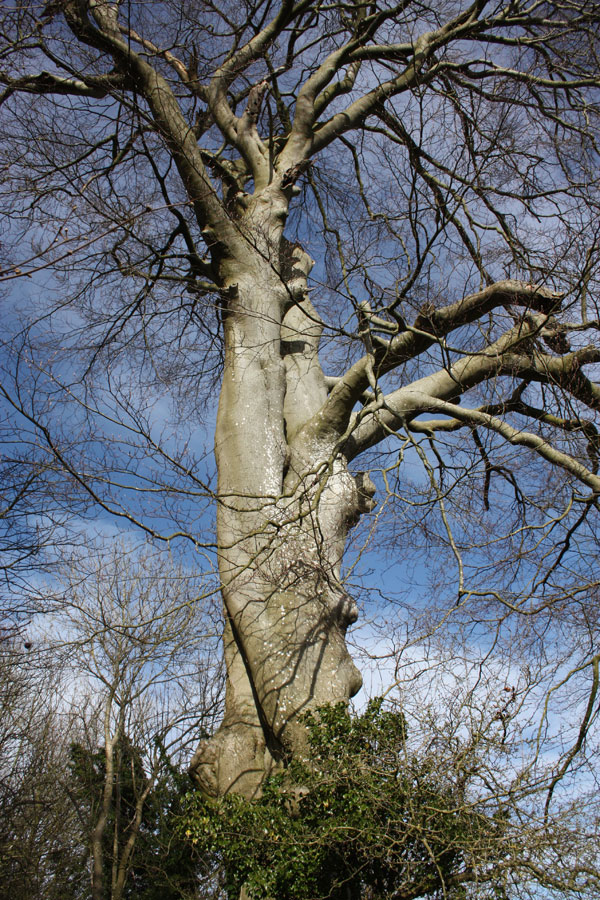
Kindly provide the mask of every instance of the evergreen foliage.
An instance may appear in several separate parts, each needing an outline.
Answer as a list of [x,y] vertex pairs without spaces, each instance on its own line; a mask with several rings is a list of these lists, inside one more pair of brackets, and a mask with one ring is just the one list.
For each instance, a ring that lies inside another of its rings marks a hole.
[[402,713],[384,708],[381,698],[370,702],[364,714],[352,718],[342,703],[305,715],[311,763],[294,758],[286,770],[268,779],[261,797],[251,801],[233,793],[218,801],[196,795],[188,798],[185,832],[194,847],[202,853],[216,855],[222,863],[228,897],[237,898],[243,885],[253,900],[313,900],[326,897],[335,900],[423,897],[460,899],[468,896],[460,881],[472,866],[471,853],[474,847],[502,838],[503,817],[491,815],[466,802],[464,784],[436,770],[435,758],[417,759],[408,751],[405,719]]

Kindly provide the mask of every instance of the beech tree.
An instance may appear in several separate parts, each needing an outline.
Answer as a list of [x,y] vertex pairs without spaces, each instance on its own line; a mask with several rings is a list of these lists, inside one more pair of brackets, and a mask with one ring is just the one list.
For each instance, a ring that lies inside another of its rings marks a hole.
[[[555,648],[567,620],[579,631],[566,669],[555,668],[555,686],[578,682],[576,738],[560,748],[548,788],[548,802],[583,747],[593,720],[598,678],[592,606],[598,579],[588,570],[598,498],[598,326],[598,4],[586,1],[369,2],[165,0],[159,3],[55,0],[46,4],[18,1],[2,10],[3,201],[6,214],[3,277],[13,311],[7,320],[14,353],[3,374],[4,392],[41,457],[77,494],[80,514],[108,514],[168,542],[189,541],[210,567],[216,558],[225,614],[226,701],[223,724],[195,754],[191,773],[205,793],[255,795],[272,769],[309,751],[302,714],[331,703],[347,703],[362,685],[345,637],[358,612],[341,567],[350,531],[380,503],[366,531],[391,512],[395,539],[408,547],[426,510],[424,538],[434,549],[445,621],[455,613],[478,636],[509,621],[512,637],[552,635]],[[189,425],[210,422],[218,389],[215,435],[216,489]],[[154,397],[181,413],[175,427],[155,411]],[[216,537],[207,517],[209,504],[216,510]]]

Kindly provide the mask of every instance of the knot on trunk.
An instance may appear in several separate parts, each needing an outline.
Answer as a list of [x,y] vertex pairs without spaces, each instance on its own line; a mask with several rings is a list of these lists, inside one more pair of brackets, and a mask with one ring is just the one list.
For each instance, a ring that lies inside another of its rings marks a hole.
[[220,787],[218,779],[218,748],[214,739],[204,739],[200,743],[192,758],[188,771],[190,777],[194,783],[202,792],[205,796],[214,797],[218,796],[220,792]]
[[262,785],[265,777],[270,774],[276,764],[266,744],[265,737],[260,726],[241,721],[232,725],[222,724],[220,728],[212,737],[201,741],[192,759],[188,772],[195,785],[207,797],[218,797],[232,792],[248,797],[260,796]]
[[331,606],[331,611],[332,617],[341,628],[345,630],[350,625],[357,621],[358,617],[358,608],[354,599],[349,595],[344,593],[335,600]]
[[298,242],[292,242],[282,237],[280,244],[280,250],[279,255],[281,275],[284,282],[299,281],[306,289],[306,281],[314,265],[314,261]]
[[357,488],[358,500],[358,512],[361,514],[367,512],[371,512],[377,504],[373,498],[376,492],[376,487],[368,472],[358,472],[355,476],[355,483]]

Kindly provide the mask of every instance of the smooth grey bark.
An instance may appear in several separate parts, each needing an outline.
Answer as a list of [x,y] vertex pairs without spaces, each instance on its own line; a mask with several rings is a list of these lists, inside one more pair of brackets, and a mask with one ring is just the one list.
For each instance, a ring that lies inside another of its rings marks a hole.
[[243,261],[227,261],[223,282],[230,301],[225,322],[226,355],[215,442],[219,479],[218,539],[226,618],[225,648],[228,674],[225,718],[218,734],[200,748],[192,763],[192,773],[204,790],[215,794],[233,790],[253,795],[274,763],[302,750],[303,734],[297,717],[312,706],[347,700],[359,690],[362,680],[350,657],[344,639],[347,626],[356,618],[356,609],[340,582],[340,565],[349,528],[370,504],[369,487],[363,483],[361,494],[338,446],[338,433],[318,433],[310,423],[328,397],[318,354],[321,325],[305,288],[311,262],[302,249],[288,245],[271,209],[266,222],[249,216],[248,235],[255,247]]

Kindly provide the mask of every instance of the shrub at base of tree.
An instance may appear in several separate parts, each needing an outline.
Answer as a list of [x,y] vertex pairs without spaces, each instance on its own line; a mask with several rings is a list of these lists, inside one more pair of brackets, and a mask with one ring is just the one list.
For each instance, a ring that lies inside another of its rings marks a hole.
[[253,900],[294,900],[375,898],[467,898],[471,883],[477,884],[477,897],[508,897],[501,886],[503,846],[510,824],[499,799],[493,808],[468,796],[468,786],[458,773],[439,772],[434,758],[417,759],[408,748],[404,714],[384,707],[381,698],[370,702],[364,714],[352,718],[343,704],[323,708],[304,717],[309,733],[310,763],[294,757],[288,769],[268,779],[261,797],[253,801],[232,793],[217,801],[190,794],[188,800],[184,834],[198,852],[218,857],[222,862],[227,895],[237,899],[243,886]]

